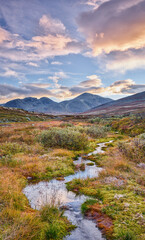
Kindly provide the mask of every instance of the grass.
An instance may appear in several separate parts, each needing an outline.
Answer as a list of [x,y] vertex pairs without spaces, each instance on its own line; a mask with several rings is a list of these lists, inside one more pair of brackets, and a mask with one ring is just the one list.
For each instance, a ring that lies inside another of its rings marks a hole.
[[[21,239],[41,239],[39,240],[46,239],[62,239],[68,232],[74,228],[67,220],[63,215],[57,208],[46,206],[39,211],[34,210],[30,208],[28,202],[26,198],[22,192],[22,188],[26,185],[26,179],[20,175],[16,174],[9,169],[5,168],[1,174],[0,172],[0,184],[2,187],[0,191],[0,234],[0,238],[5,240],[8,239],[12,240],[16,239],[20,240]],[[55,231],[55,235],[53,235]]]

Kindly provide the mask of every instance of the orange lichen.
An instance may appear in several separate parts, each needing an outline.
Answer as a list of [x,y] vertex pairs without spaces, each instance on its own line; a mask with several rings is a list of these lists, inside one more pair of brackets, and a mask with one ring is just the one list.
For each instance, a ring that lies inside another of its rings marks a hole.
[[102,213],[102,208],[100,204],[96,203],[97,204],[92,205],[88,211],[86,212],[86,216],[90,219],[94,220],[97,224],[97,228],[98,226],[102,231],[102,233],[106,235],[108,239],[112,239],[111,238],[113,231],[113,223],[112,219],[108,216],[106,214]]

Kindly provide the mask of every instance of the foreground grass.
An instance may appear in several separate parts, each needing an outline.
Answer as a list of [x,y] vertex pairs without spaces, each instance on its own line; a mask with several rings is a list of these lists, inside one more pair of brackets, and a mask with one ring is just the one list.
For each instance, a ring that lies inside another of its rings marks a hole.
[[6,167],[3,167],[0,172],[0,222],[0,239],[5,239],[3,240],[10,239],[10,240],[19,239],[61,239],[73,229],[73,226],[69,223],[65,217],[63,217],[63,213],[59,212],[55,207],[51,206],[46,206],[40,211],[34,210],[30,208],[27,200],[22,191],[26,184],[26,179],[20,174],[14,172],[13,170]]

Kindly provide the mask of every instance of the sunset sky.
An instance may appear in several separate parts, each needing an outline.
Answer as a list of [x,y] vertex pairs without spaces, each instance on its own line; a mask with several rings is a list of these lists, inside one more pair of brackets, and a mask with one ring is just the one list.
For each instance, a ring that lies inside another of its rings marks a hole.
[[145,91],[145,0],[0,0],[0,102],[2,103],[15,98],[34,97],[39,98],[45,96],[57,101],[60,101],[78,96],[82,93],[87,92],[115,99],[139,92]]

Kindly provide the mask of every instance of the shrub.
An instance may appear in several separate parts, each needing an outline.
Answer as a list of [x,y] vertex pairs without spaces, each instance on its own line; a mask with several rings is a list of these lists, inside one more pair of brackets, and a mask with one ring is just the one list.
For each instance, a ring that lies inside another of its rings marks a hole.
[[62,129],[58,128],[52,128],[52,129],[45,131],[42,132],[39,138],[44,147],[57,147],[66,148],[72,150],[79,150],[86,149],[88,145],[88,140],[86,135],[84,134],[69,128]]
[[64,122],[60,124],[60,127],[64,128],[67,127],[71,127],[75,126],[71,123],[67,122]]
[[86,133],[92,137],[97,138],[106,137],[106,136],[108,129],[106,127],[90,126],[92,127],[87,127],[86,132]]
[[118,143],[118,148],[121,153],[127,158],[132,161],[137,162],[144,162],[145,160],[145,140],[141,137],[137,137],[139,138],[136,138],[129,143],[125,143],[121,142]]
[[7,155],[11,155],[25,151],[25,148],[22,144],[14,143],[7,142],[1,145],[0,153],[5,156]]

